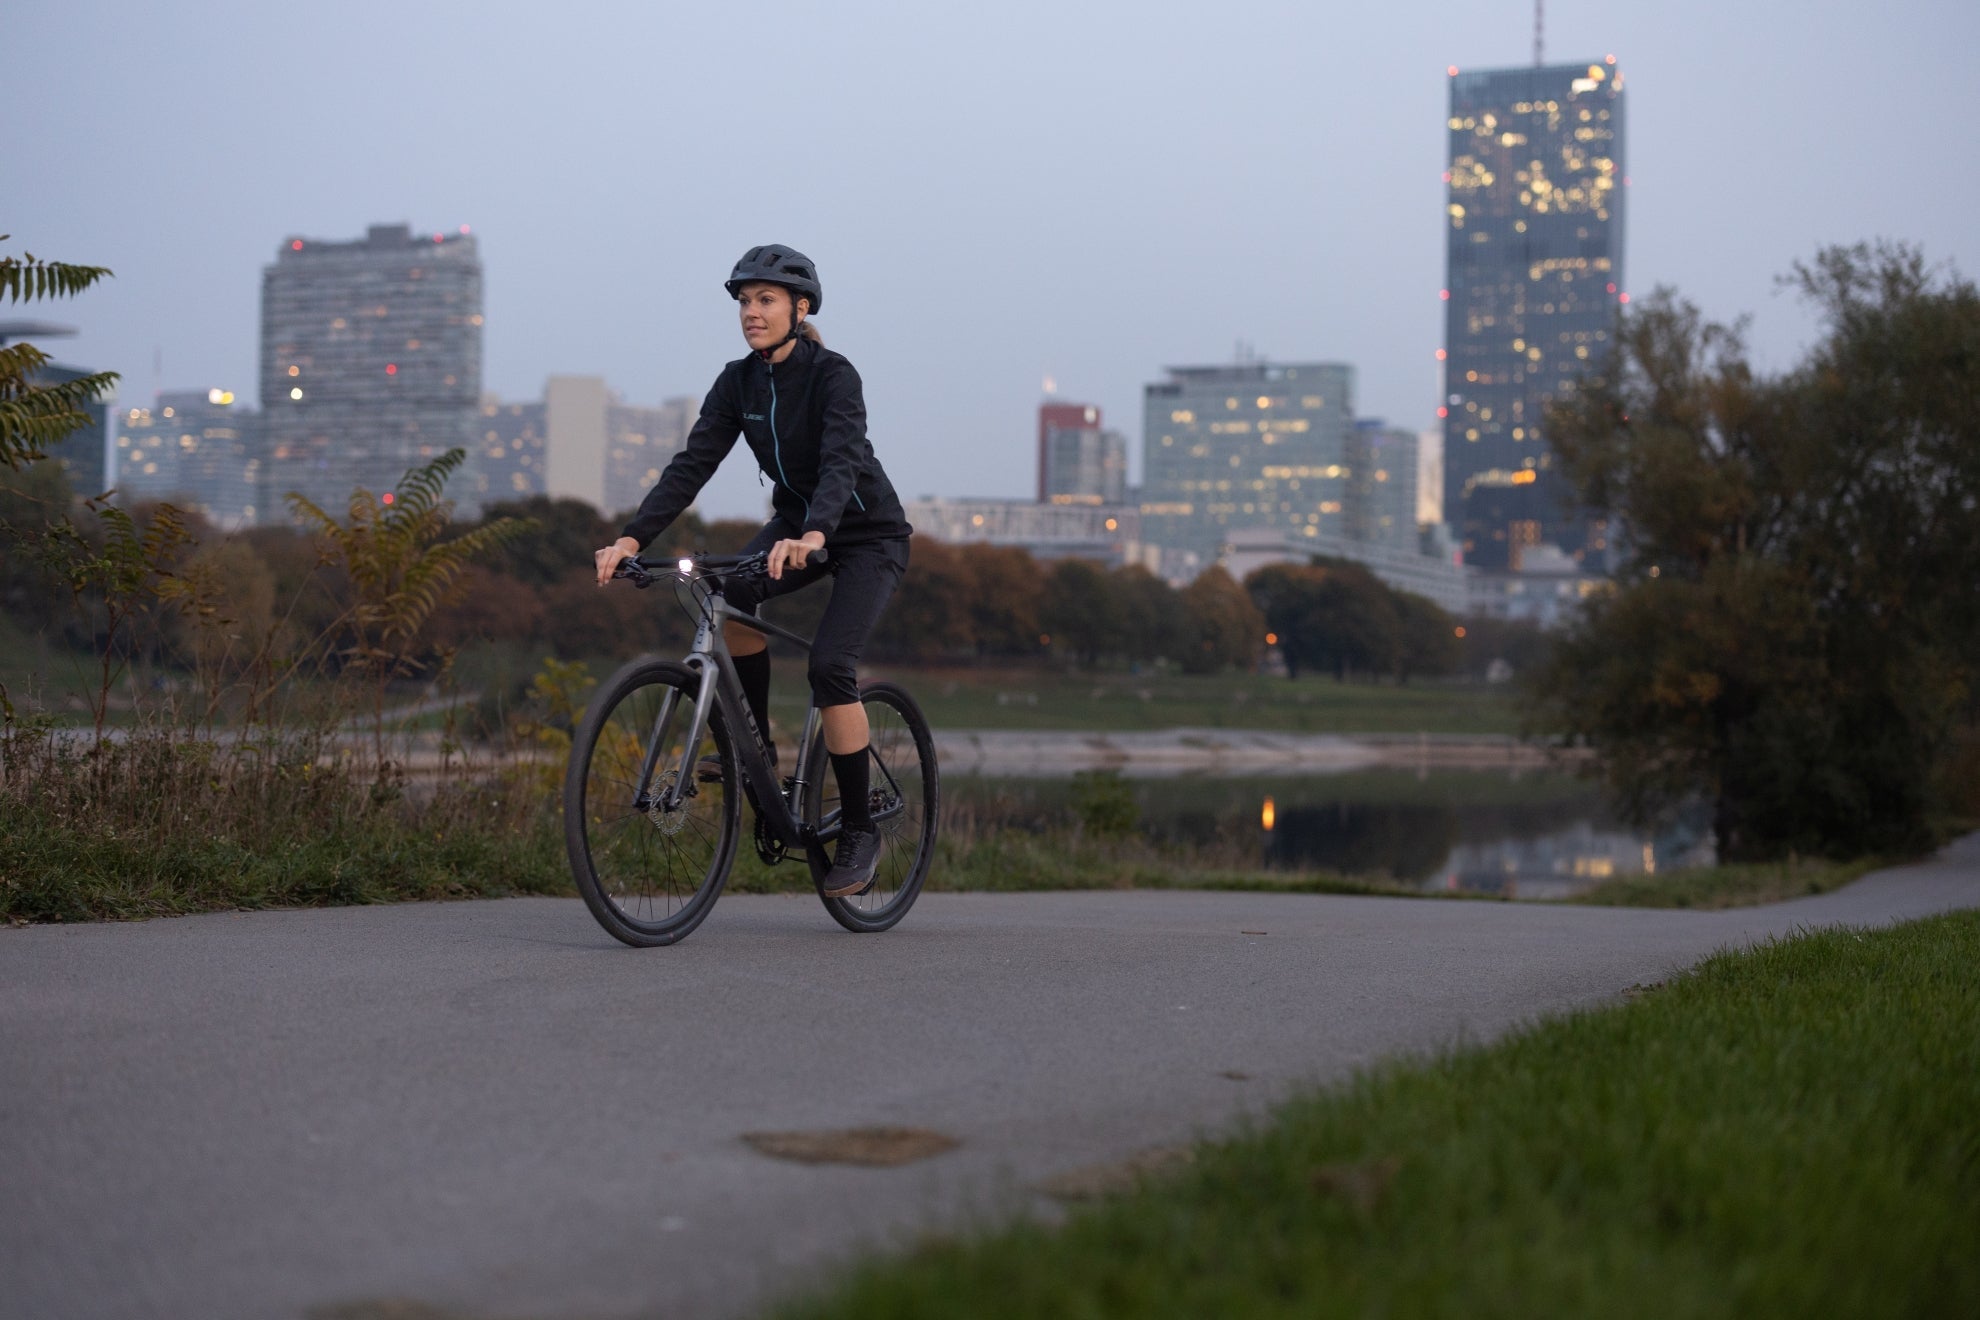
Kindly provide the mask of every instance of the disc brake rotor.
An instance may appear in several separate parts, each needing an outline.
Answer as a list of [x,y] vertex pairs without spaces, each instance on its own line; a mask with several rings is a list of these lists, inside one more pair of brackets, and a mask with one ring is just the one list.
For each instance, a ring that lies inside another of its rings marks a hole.
[[687,802],[685,798],[672,810],[665,810],[664,805],[667,795],[678,779],[678,769],[670,769],[655,779],[650,791],[650,804],[645,813],[650,821],[662,834],[671,836],[679,832],[687,820]]

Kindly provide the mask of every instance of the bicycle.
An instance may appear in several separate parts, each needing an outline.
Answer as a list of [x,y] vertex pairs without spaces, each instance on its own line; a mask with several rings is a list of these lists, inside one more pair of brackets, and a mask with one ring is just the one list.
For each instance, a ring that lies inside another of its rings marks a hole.
[[[697,624],[691,651],[678,662],[648,656],[629,662],[601,685],[574,734],[563,794],[567,849],[578,888],[592,914],[611,935],[632,946],[668,945],[685,937],[707,916],[735,864],[741,833],[739,786],[755,811],[754,847],[767,865],[801,853],[817,885],[831,868],[826,849],[839,834],[838,788],[827,759],[819,708],[810,706],[791,777],[780,779],[735,674],[721,625],[731,621],[810,650],[808,638],[728,606],[724,581],[767,572],[765,554],[746,556],[692,556],[672,562],[628,558],[614,572],[642,589],[669,578]],[[853,896],[820,898],[830,915],[849,932],[880,932],[897,925],[919,894],[932,858],[939,817],[940,776],[929,726],[913,697],[892,682],[868,682],[860,690],[871,730],[871,810],[883,843],[873,884]]]

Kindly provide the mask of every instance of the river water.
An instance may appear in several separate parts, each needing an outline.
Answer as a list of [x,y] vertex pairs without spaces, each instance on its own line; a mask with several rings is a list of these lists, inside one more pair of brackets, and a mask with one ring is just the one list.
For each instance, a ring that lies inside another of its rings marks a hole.
[[[1606,808],[1596,784],[1563,771],[1378,768],[1331,774],[1135,777],[1111,781],[1099,793],[1132,796],[1140,832],[1158,842],[1252,853],[1262,868],[1290,873],[1317,869],[1355,876],[1385,876],[1409,886],[1533,899],[1564,898],[1612,877],[1663,872],[1712,862],[1710,834],[1688,823],[1656,833],[1632,829]],[[1072,779],[945,774],[947,803],[1022,827],[1075,821],[1095,790]]]

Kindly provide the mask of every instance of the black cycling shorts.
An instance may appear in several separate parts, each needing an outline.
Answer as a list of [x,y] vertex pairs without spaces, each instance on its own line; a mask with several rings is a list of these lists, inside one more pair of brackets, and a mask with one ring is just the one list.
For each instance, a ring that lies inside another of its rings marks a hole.
[[[801,569],[785,571],[781,579],[732,580],[724,589],[729,605],[751,615],[761,603],[801,589],[828,575],[833,579],[832,594],[821,619],[811,647],[807,672],[814,703],[821,707],[852,704],[860,700],[855,669],[873,629],[904,574],[909,558],[909,538],[896,537],[829,546],[825,564],[811,562]],[[800,534],[780,519],[774,519],[753,537],[742,553],[751,554],[766,551],[779,540],[797,539]]]

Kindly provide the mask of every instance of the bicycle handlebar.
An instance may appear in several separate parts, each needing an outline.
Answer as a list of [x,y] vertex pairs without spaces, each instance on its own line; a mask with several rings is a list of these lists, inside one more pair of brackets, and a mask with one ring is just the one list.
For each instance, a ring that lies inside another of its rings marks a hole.
[[[616,566],[613,577],[632,580],[637,588],[643,589],[665,575],[689,578],[702,575],[755,577],[767,574],[767,551],[748,555],[714,555],[700,554],[669,560],[625,559]],[[806,565],[826,563],[830,552],[821,548],[810,551]]]

